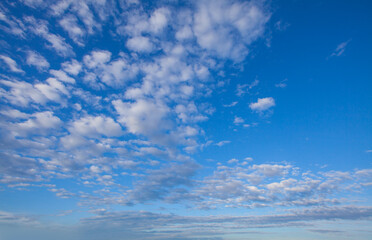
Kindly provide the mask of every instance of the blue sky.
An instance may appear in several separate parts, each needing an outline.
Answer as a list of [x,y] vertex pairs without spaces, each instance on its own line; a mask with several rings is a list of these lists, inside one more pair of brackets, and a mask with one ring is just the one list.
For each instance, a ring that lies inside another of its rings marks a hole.
[[36,0],[6,1],[0,3],[0,232],[4,240],[37,239],[244,239],[361,239],[371,239],[372,133],[371,63],[372,21],[372,4],[368,1],[162,1],[112,0],[56,1]]

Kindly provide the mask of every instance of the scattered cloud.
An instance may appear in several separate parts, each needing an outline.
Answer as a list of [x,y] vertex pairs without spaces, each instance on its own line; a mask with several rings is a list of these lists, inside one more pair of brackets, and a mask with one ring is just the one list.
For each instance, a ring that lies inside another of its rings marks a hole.
[[[0,185],[0,191],[32,191],[39,187],[60,198],[78,202],[79,211],[92,211],[67,233],[72,234],[82,231],[88,238],[119,239],[124,235],[129,239],[219,239],[234,231],[243,232],[253,228],[292,226],[307,226],[317,221],[371,219],[371,209],[367,206],[346,205],[356,200],[347,198],[350,192],[363,193],[372,183],[371,169],[359,169],[344,171],[309,171],[284,162],[261,162],[250,157],[223,158],[225,148],[217,148],[233,142],[229,140],[217,141],[213,139],[235,139],[223,131],[213,135],[205,126],[206,122],[221,111],[234,117],[233,124],[244,127],[254,126],[258,123],[246,123],[254,112],[236,112],[238,103],[253,92],[260,82],[257,78],[230,86],[230,95],[220,100],[229,104],[215,107],[219,93],[229,90],[230,77],[234,76],[246,66],[246,59],[256,47],[259,40],[267,36],[271,10],[267,1],[193,1],[178,7],[174,1],[143,5],[138,1],[78,1],[64,0],[52,2],[41,0],[22,0],[17,3],[0,3],[0,30],[5,38],[0,43],[7,46],[0,56],[0,62],[4,69],[0,77]],[[240,216],[207,215],[201,216],[169,214],[174,205],[192,211],[230,208],[253,209],[257,208],[282,209],[280,213],[268,215]],[[33,217],[0,211],[0,232],[4,226],[43,226]],[[275,107],[274,97],[265,97],[249,104],[250,109],[261,114]],[[154,209],[158,203],[169,208],[159,208],[156,212],[136,211],[110,211],[118,206]],[[214,160],[202,166],[204,155],[198,154],[209,147],[215,152]],[[41,232],[52,229],[63,233],[69,226],[46,225]],[[339,45],[331,56],[341,56],[350,40]],[[288,26],[279,21],[274,25],[279,32]],[[274,85],[280,88],[286,87],[287,78]],[[53,236],[64,238],[71,236],[53,232]],[[328,231],[314,227],[313,231],[321,233]],[[230,101],[238,95],[239,101]]]
[[234,123],[236,125],[238,125],[244,123],[244,119],[240,117],[235,116],[233,124]]
[[231,143],[231,141],[225,140],[226,141],[221,141],[215,144],[216,145],[220,147],[227,144]]
[[237,87],[236,91],[236,95],[240,97],[244,95],[245,94],[249,93],[249,92],[252,88],[257,86],[259,84],[259,80],[257,79],[255,79],[252,83],[248,84],[238,84]]
[[238,104],[238,102],[236,101],[234,102],[233,102],[230,104],[222,105],[225,107],[232,107]]
[[26,16],[25,21],[28,25],[28,27],[32,33],[36,35],[41,37],[48,42],[47,47],[52,49],[56,51],[57,54],[63,57],[73,56],[74,54],[73,49],[69,44],[65,42],[65,39],[58,35],[49,32],[48,24],[47,22],[42,20],[38,20],[33,17],[27,17]]
[[284,88],[288,85],[287,84],[288,79],[286,78],[280,82],[276,84],[275,83],[275,87],[280,88]]

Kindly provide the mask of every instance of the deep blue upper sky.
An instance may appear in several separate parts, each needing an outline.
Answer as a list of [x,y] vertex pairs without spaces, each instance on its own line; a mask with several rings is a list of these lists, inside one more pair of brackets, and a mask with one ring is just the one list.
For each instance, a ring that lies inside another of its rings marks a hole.
[[0,4],[0,234],[4,240],[44,239],[185,239],[299,239],[371,239],[372,133],[372,27],[372,3],[368,1],[242,1],[238,0],[198,1],[164,1],[66,0],[56,1],[36,0],[5,1]]

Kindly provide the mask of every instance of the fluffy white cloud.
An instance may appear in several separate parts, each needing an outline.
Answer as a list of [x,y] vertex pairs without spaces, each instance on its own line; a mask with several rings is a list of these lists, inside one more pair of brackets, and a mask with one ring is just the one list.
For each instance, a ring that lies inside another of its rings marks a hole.
[[235,116],[234,120],[234,124],[237,125],[242,124],[240,123],[244,123],[244,119],[240,117]]
[[222,0],[216,1],[198,1],[198,9],[194,17],[195,21],[194,22],[193,29],[199,45],[213,54],[222,58],[229,58],[236,61],[242,61],[249,51],[247,46],[262,35],[264,31],[266,22],[269,20],[270,16],[258,2],[233,2]]
[[257,102],[252,102],[254,103],[249,104],[249,106],[252,110],[260,112],[267,110],[272,107],[275,106],[275,100],[271,97],[268,97],[264,98],[258,98]]
[[61,65],[63,70],[68,73],[74,76],[78,75],[81,72],[82,68],[82,64],[77,61],[74,59],[69,62],[65,62]]
[[149,38],[141,36],[137,36],[139,37],[130,38],[127,42],[126,45],[130,50],[138,52],[151,52],[154,48],[154,46],[149,39]]
[[27,57],[26,62],[28,65],[36,67],[39,71],[43,71],[47,70],[50,66],[49,62],[40,54],[34,51],[28,51],[27,53]]
[[129,102],[123,102],[120,100],[114,100],[113,104],[116,110],[120,115],[119,122],[122,122],[127,128],[129,132],[136,134],[141,134],[147,136],[153,136],[160,135],[162,131],[169,128],[169,122],[167,122],[167,115],[169,112],[169,108],[162,103],[158,103],[148,100],[139,100],[133,103]]
[[150,31],[157,33],[163,30],[164,28],[167,24],[168,20],[168,16],[170,13],[168,9],[166,8],[159,8],[154,11],[149,20],[150,26]]
[[53,101],[65,105],[66,101],[66,95],[68,98],[69,93],[65,87],[61,82],[54,78],[48,78],[45,83],[37,83],[33,85],[27,82],[14,80],[12,81],[4,80],[0,80],[0,83],[5,86],[10,88],[10,91],[0,91],[0,96],[8,100],[11,104],[23,106],[28,106],[28,104],[33,103],[44,105],[49,101]]
[[1,96],[8,100],[11,104],[17,105],[26,106],[31,102],[35,102],[39,104],[44,104],[47,100],[47,98],[38,90],[31,84],[26,82],[18,81],[13,81],[1,80],[0,83],[11,89],[10,91],[2,91],[0,92]]
[[32,114],[30,118],[26,121],[14,124],[14,131],[18,134],[22,135],[27,134],[47,134],[52,130],[58,127],[62,124],[62,122],[58,117],[54,116],[53,112],[47,111],[43,112],[39,112]]
[[102,65],[110,61],[111,57],[111,52],[107,51],[94,51],[89,55],[84,56],[84,61],[85,65],[89,68],[94,68],[98,66]]
[[136,64],[130,63],[129,57],[123,53],[119,53],[120,57],[114,60],[110,61],[112,53],[108,51],[93,51],[91,54],[84,56],[84,63],[87,68],[85,72],[86,73],[84,79],[94,88],[99,88],[101,82],[108,86],[113,87],[120,87],[124,85],[128,80],[135,78],[138,73],[138,68]]
[[52,101],[61,103],[65,102],[62,95],[64,95],[68,96],[69,94],[68,90],[65,87],[61,82],[54,78],[49,78],[46,80],[47,84],[35,84],[35,88],[39,90],[45,97]]
[[68,130],[73,134],[90,137],[97,137],[102,136],[113,137],[122,136],[123,132],[120,125],[113,120],[112,118],[103,116],[87,116],[73,122],[71,128]]

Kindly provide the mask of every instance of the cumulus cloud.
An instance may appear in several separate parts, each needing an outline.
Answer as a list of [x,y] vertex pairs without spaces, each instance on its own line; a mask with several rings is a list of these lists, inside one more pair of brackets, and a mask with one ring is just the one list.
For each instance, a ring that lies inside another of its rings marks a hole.
[[39,104],[45,104],[45,103],[47,99],[42,93],[31,84],[26,82],[16,81],[1,80],[0,83],[5,86],[10,88],[12,90],[8,92],[2,91],[4,92],[0,92],[1,96],[7,100],[12,104],[17,105],[26,106],[31,102],[35,102]]
[[[218,57],[227,58],[237,61],[242,61],[249,51],[247,46],[262,35],[264,31],[266,22],[269,20],[270,16],[258,2],[236,2],[232,3],[224,0],[219,0],[217,1],[200,1],[198,4],[198,9],[194,16],[195,20],[193,28],[198,44],[203,48],[211,52]],[[236,41],[236,39],[242,39],[242,41]]]
[[117,123],[111,118],[103,116],[87,116],[73,122],[71,127],[69,130],[71,133],[89,137],[96,137],[101,135],[110,137],[121,136],[123,133],[120,125]]
[[111,61],[111,52],[102,50],[100,51],[94,51],[89,54],[85,56],[83,60],[86,68],[85,75],[84,79],[88,82],[91,87],[95,88],[99,88],[101,82],[108,86],[116,88],[123,86],[126,82],[135,78],[138,73],[138,68],[136,64],[130,62],[129,57],[123,53],[119,53],[120,57]]
[[127,128],[129,132],[136,134],[141,134],[153,138],[160,137],[162,132],[166,130],[170,127],[167,121],[167,115],[169,112],[169,108],[162,103],[157,103],[152,101],[144,100],[139,100],[133,103],[129,102],[124,102],[120,100],[114,100],[113,104],[116,110],[120,115],[119,122],[122,122]]
[[53,113],[49,111],[44,111],[46,112],[41,112],[35,113],[31,115],[31,118],[26,121],[15,124],[16,130],[19,134],[30,133],[43,134],[48,133],[50,129],[54,129],[61,125],[62,121],[57,117],[53,115]]
[[[219,98],[219,93],[228,90],[227,84],[240,68],[257,40],[265,36],[271,13],[265,1],[193,1],[179,8],[174,7],[174,2],[162,7],[163,2],[142,6],[139,1],[56,1],[51,4],[40,0],[24,0],[25,5],[43,10],[46,14],[18,19],[10,15],[0,6],[0,29],[19,41],[42,41],[39,45],[32,44],[19,52],[26,53],[26,61],[17,63],[9,57],[0,55],[5,67],[14,73],[21,73],[26,65],[34,67],[40,72],[37,77],[26,71],[22,80],[1,75],[0,96],[3,102],[0,118],[0,182],[15,191],[30,190],[37,184],[61,198],[72,198],[89,209],[105,206],[161,203],[200,209],[242,208],[247,209],[267,207],[267,211],[281,207],[298,209],[271,215],[233,217],[229,216],[184,216],[146,212],[112,212],[100,210],[82,220],[77,228],[97,229],[91,234],[104,234],[106,227],[119,231],[108,231],[113,234],[125,231],[127,239],[157,238],[162,239],[196,238],[213,233],[212,238],[223,237],[225,233],[255,227],[302,225],[312,221],[338,219],[356,220],[370,218],[370,207],[344,206],[349,200],[343,198],[352,190],[364,191],[372,182],[370,168],[345,171],[310,172],[287,163],[261,163],[248,157],[204,162],[204,154],[196,155],[200,164],[191,155],[201,149],[214,148],[217,158],[223,146],[233,141],[215,141],[205,125],[215,112],[223,111],[233,117],[234,124],[246,127],[249,116],[234,111],[238,102],[230,98],[209,102],[211,96]],[[232,96],[241,98],[251,93],[260,82],[256,80],[231,86]],[[262,113],[275,106],[274,97],[257,98],[249,106],[251,110]],[[13,219],[13,215],[0,213],[0,222]],[[335,50],[335,56],[343,55],[346,43]],[[44,44],[56,54],[45,54]],[[286,87],[284,79],[276,87]],[[116,239],[112,235],[101,239]],[[124,53],[116,46],[124,47]],[[57,182],[63,186],[51,185]],[[21,58],[12,54],[13,59]],[[220,107],[221,102],[229,103]]]
[[257,102],[250,103],[249,105],[250,109],[259,112],[265,111],[267,110],[274,106],[275,106],[275,100],[271,97],[267,97],[265,98],[258,98]]
[[242,123],[244,123],[244,119],[240,117],[236,116],[235,117],[233,123],[236,125],[238,125]]
[[82,68],[82,64],[76,60],[74,59],[69,62],[65,62],[61,65],[63,70],[68,73],[74,76],[78,75],[81,72]]
[[154,47],[152,43],[150,42],[149,38],[140,36],[139,37],[135,37],[128,40],[126,45],[130,50],[138,52],[150,52],[152,51]]

